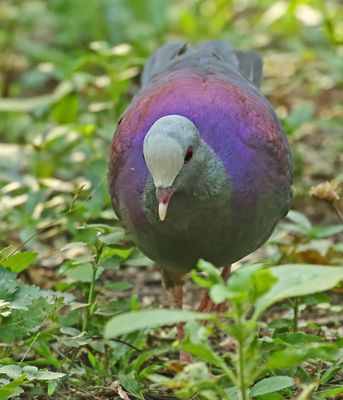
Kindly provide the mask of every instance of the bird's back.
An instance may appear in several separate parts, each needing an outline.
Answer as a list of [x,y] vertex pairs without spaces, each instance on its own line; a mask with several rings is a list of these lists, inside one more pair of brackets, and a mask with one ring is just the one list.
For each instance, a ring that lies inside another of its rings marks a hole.
[[167,74],[178,69],[189,68],[210,65],[215,66],[220,70],[224,72],[230,70],[236,73],[238,72],[246,77],[258,88],[261,86],[262,78],[262,67],[263,65],[261,56],[257,53],[252,51],[237,51],[228,44],[222,41],[208,41],[194,46],[184,43],[171,43],[164,46],[157,50],[148,60],[144,68],[141,78],[141,83],[143,87],[151,81],[162,74]]

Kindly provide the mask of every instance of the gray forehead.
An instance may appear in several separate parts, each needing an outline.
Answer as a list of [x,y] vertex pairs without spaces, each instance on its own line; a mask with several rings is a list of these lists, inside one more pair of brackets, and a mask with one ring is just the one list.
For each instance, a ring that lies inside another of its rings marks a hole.
[[162,138],[169,138],[173,139],[183,148],[187,147],[195,142],[200,139],[199,136],[199,132],[197,128],[192,121],[185,117],[178,115],[169,115],[161,118],[156,121],[151,127],[147,133],[144,142],[144,146],[149,145],[149,141],[154,141],[157,137]]

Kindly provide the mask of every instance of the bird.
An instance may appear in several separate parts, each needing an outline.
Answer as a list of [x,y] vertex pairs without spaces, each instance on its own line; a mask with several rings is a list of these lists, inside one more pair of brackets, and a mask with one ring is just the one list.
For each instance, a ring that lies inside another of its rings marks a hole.
[[[167,43],[150,56],[141,75],[141,87],[118,122],[110,151],[108,181],[109,191],[114,210],[128,230],[137,247],[160,267],[165,287],[170,291],[174,308],[182,308],[183,285],[188,273],[195,268],[199,259],[206,260],[218,268],[223,268],[223,278],[228,279],[230,265],[262,246],[271,235],[277,223],[289,210],[291,198],[292,170],[292,158],[289,144],[280,122],[270,103],[260,91],[263,66],[262,57],[257,52],[236,50],[229,44],[218,39],[193,45],[188,43]],[[199,309],[206,311],[212,309],[211,299],[206,295]],[[181,341],[184,337],[183,326],[178,325],[178,336]]]

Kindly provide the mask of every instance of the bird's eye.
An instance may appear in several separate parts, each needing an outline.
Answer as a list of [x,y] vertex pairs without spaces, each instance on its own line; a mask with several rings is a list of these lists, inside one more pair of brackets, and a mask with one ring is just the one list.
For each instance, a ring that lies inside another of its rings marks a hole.
[[191,146],[189,146],[186,152],[186,154],[184,160],[185,163],[189,162],[193,155],[193,150]]

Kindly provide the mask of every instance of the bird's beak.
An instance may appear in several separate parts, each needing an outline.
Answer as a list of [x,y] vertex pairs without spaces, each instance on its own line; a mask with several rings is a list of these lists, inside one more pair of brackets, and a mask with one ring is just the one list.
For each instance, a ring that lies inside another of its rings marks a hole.
[[175,190],[173,187],[168,187],[164,188],[160,187],[156,187],[156,196],[158,203],[158,209],[159,217],[160,221],[164,221],[167,212],[169,201]]

